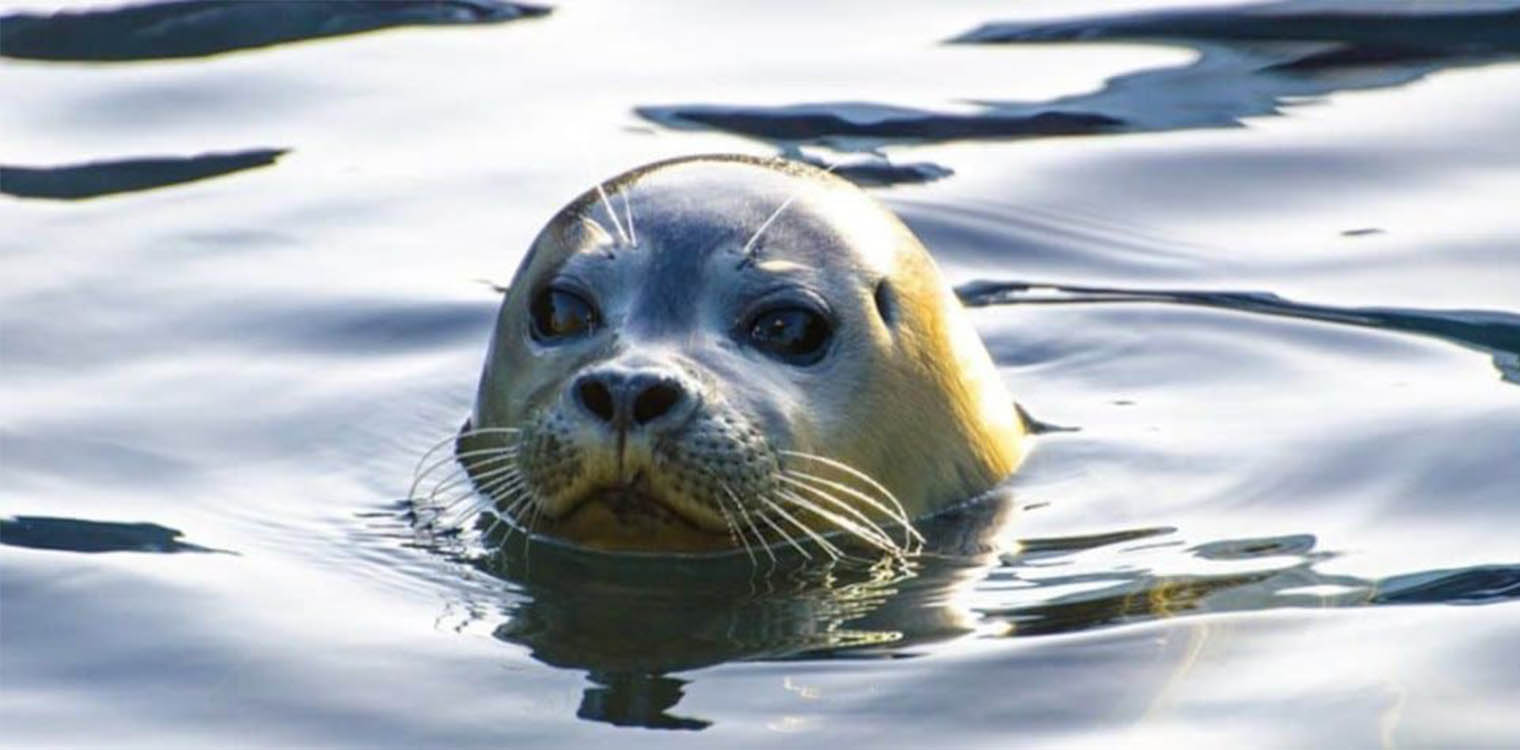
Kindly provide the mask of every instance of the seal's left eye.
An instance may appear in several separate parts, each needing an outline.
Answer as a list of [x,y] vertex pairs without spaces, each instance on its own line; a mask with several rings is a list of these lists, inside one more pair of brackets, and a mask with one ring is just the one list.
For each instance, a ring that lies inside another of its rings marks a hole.
[[811,365],[822,358],[832,334],[831,325],[821,314],[802,307],[786,307],[764,311],[756,317],[749,328],[748,335],[749,343],[767,354],[794,365]]
[[577,294],[556,287],[548,287],[538,292],[531,303],[531,333],[537,341],[548,342],[587,335],[595,329],[599,322],[597,313],[590,303]]

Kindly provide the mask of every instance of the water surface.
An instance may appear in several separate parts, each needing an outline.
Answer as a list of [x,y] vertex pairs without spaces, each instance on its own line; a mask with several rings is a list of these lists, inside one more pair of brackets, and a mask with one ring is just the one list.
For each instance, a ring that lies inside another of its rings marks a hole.
[[[586,2],[505,18],[478,1],[468,24],[367,17],[346,26],[284,20],[205,56],[20,54],[0,35],[0,87],[3,424],[0,446],[0,711],[10,746],[526,746],[604,740],[626,744],[1068,746],[1226,742],[1265,746],[1515,747],[1520,676],[1520,389],[1520,81],[1511,3],[1296,3],[1243,12],[1211,3],[1177,14],[1143,2],[763,4]],[[418,457],[467,415],[498,295],[539,225],[593,180],[652,159],[707,151],[776,152],[842,166],[915,228],[961,291],[1013,394],[1048,430],[1008,490],[1004,551],[753,583],[746,562],[698,571],[599,563],[540,549],[527,566],[494,566],[413,534],[403,501]],[[104,6],[29,0],[0,7],[1,18]]]

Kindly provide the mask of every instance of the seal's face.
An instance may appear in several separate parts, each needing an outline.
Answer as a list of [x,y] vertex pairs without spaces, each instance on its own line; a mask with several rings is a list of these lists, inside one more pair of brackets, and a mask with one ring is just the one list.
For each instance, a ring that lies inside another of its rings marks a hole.
[[802,541],[822,544],[820,533],[842,529],[883,548],[901,545],[903,532],[886,530],[895,522],[986,490],[1013,470],[1019,457],[1020,424],[984,349],[923,248],[900,222],[851,185],[809,167],[737,157],[703,157],[651,165],[591,191],[561,210],[538,237],[506,293],[461,456],[485,456],[473,474],[501,509],[537,531],[596,549],[695,551]]

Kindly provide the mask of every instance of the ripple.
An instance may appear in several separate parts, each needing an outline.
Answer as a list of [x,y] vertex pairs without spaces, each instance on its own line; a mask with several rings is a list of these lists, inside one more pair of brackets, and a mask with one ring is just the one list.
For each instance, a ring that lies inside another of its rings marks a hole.
[[949,39],[948,44],[1017,44],[1110,41],[1171,44],[1191,48],[1199,55],[1189,64],[1136,71],[1110,78],[1099,90],[1041,101],[977,101],[977,112],[959,113],[864,101],[811,102],[774,105],[723,105],[695,103],[639,106],[634,111],[645,119],[675,130],[716,130],[771,142],[790,154],[807,144],[847,151],[874,152],[886,146],[958,141],[1163,131],[1240,126],[1246,118],[1279,115],[1290,103],[1337,92],[1404,85],[1442,69],[1489,64],[1520,56],[1520,8],[1510,3],[1418,4],[1373,3],[1351,8],[1294,1],[1212,9],[1104,15],[1058,21],[992,22]]
[[1489,354],[1504,381],[1520,385],[1520,371],[1515,368],[1515,358],[1520,352],[1520,314],[1489,310],[1429,310],[1383,307],[1341,307],[1294,302],[1270,293],[1198,290],[1146,290],[1015,281],[976,281],[956,287],[962,302],[973,307],[1014,304],[1157,302],[1228,309],[1243,312],[1368,327],[1432,337]]

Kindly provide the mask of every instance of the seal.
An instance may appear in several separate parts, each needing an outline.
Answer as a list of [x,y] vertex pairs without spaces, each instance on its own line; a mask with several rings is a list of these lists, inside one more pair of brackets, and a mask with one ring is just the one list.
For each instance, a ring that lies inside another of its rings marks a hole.
[[456,442],[456,454],[481,494],[513,525],[584,548],[669,554],[741,549],[753,556],[786,546],[838,558],[840,533],[893,555],[911,551],[919,539],[912,519],[986,492],[1014,471],[1024,452],[1024,426],[981,340],[922,244],[900,220],[850,183],[806,164],[733,155],[709,155],[654,162],[597,185],[560,210],[538,234],[504,294],[470,420]]

